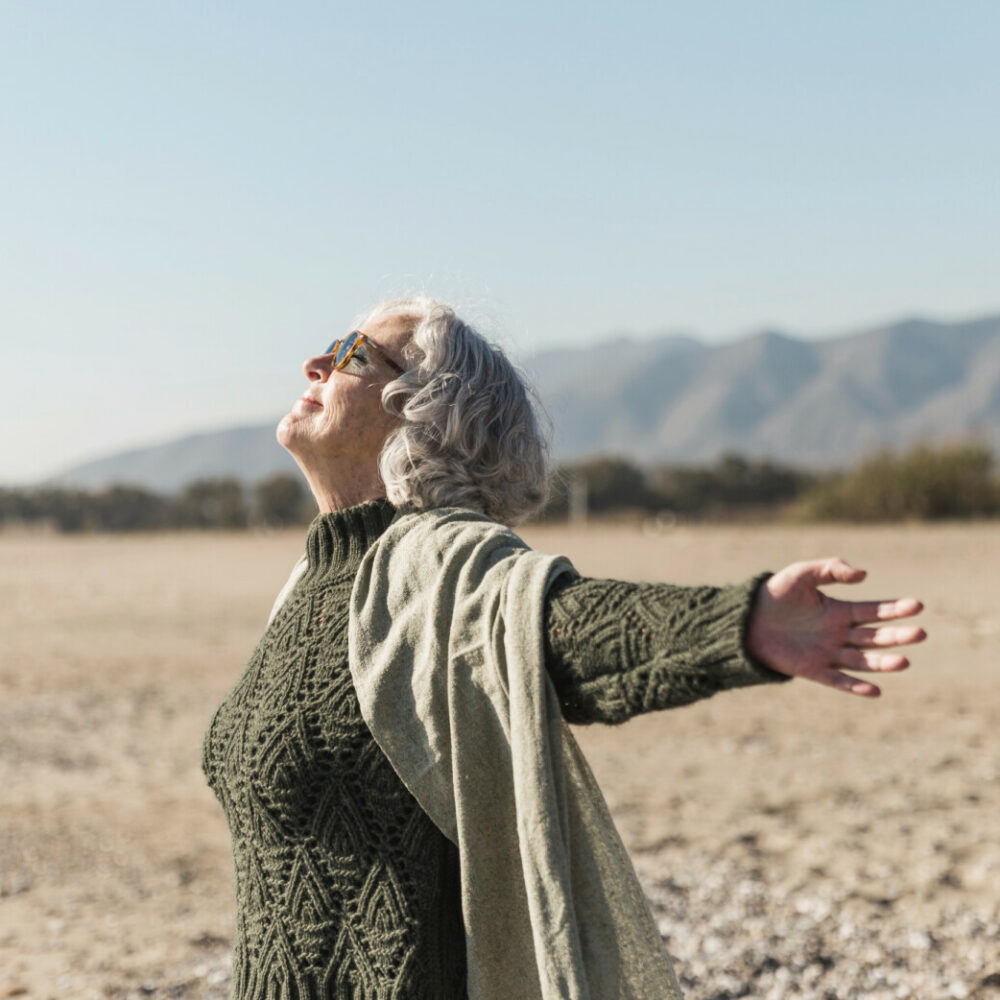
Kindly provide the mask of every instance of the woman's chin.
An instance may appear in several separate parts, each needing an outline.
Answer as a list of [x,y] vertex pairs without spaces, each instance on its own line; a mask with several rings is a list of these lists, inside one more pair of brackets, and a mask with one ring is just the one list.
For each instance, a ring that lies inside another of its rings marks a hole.
[[279,422],[276,429],[276,436],[278,443],[288,451],[293,451],[296,440],[301,436],[300,422],[295,413],[287,413]]

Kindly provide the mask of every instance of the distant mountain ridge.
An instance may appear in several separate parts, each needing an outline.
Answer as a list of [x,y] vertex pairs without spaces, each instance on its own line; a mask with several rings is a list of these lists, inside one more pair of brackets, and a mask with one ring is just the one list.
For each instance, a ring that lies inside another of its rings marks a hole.
[[49,480],[52,485],[98,488],[111,484],[125,484],[145,487],[161,493],[174,493],[191,481],[219,477],[234,477],[249,483],[256,482],[278,473],[296,473],[298,468],[291,456],[277,444],[275,435],[278,417],[272,423],[193,433],[162,444],[135,448],[81,464]]
[[687,338],[664,338],[658,352],[652,343],[603,360],[595,355],[591,369],[567,368],[569,376],[559,379],[552,351],[542,358],[545,380],[539,379],[542,396],[554,422],[554,453],[563,460],[600,452],[619,452],[643,461],[708,461],[729,450],[817,468],[841,466],[880,446],[901,447],[915,442],[975,437],[1000,448],[1000,316],[949,324],[913,318],[853,335],[810,342],[776,331],[765,331],[731,343],[711,347]]
[[[828,340],[802,340],[781,331],[765,331],[715,347],[685,335],[671,334],[645,340],[606,336],[596,346],[541,352],[525,365],[553,422],[553,455],[558,462],[601,453],[623,454],[641,462],[708,462],[729,451],[816,468],[844,466],[878,447],[975,437],[1000,450],[1000,315],[965,322],[943,323],[915,318]],[[162,445],[131,450],[77,466],[54,478],[55,483],[93,488],[110,483],[131,483],[170,493],[193,479],[226,475],[252,481],[297,468],[274,439],[276,420],[266,424],[193,434]]]

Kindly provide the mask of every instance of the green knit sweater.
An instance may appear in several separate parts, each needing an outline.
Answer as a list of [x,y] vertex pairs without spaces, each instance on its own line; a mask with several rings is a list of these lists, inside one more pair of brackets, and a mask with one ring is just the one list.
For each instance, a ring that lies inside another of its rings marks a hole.
[[[233,996],[238,1000],[457,1000],[465,995],[465,961],[456,848],[431,823],[393,771],[363,722],[347,662],[347,614],[352,585],[362,556],[395,515],[387,501],[378,501],[316,518],[307,536],[308,568],[260,640],[242,676],[217,710],[204,740],[203,765],[209,783],[221,803],[232,833],[237,912],[233,968]],[[780,679],[778,675],[753,663],[742,650],[743,630],[759,579],[731,588],[685,588],[564,577],[552,588],[546,602],[546,664],[567,718],[573,722],[621,722],[637,713],[687,703],[722,689]]]

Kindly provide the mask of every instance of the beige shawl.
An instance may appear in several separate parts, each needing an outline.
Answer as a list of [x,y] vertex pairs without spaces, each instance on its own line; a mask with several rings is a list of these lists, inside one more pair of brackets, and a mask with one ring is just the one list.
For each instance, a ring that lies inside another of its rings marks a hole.
[[447,508],[398,517],[364,557],[353,588],[349,625],[350,667],[365,720],[395,771],[436,825],[459,849],[470,1000],[669,1000],[680,997],[680,990],[633,868],[593,776],[564,721],[543,661],[543,598],[553,579],[572,568],[565,559],[532,552],[514,533],[467,509]]

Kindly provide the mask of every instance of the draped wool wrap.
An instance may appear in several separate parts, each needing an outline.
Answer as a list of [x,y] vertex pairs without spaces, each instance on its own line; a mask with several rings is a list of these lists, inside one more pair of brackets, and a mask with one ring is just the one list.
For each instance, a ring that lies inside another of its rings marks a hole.
[[364,719],[395,771],[438,828],[459,848],[470,1000],[675,1000],[681,993],[633,867],[590,770],[560,713],[556,693],[544,668],[543,613],[546,590],[561,573],[573,571],[567,559],[535,553],[513,532],[468,509],[444,508],[398,517],[365,555],[353,586],[348,635],[350,667]]

